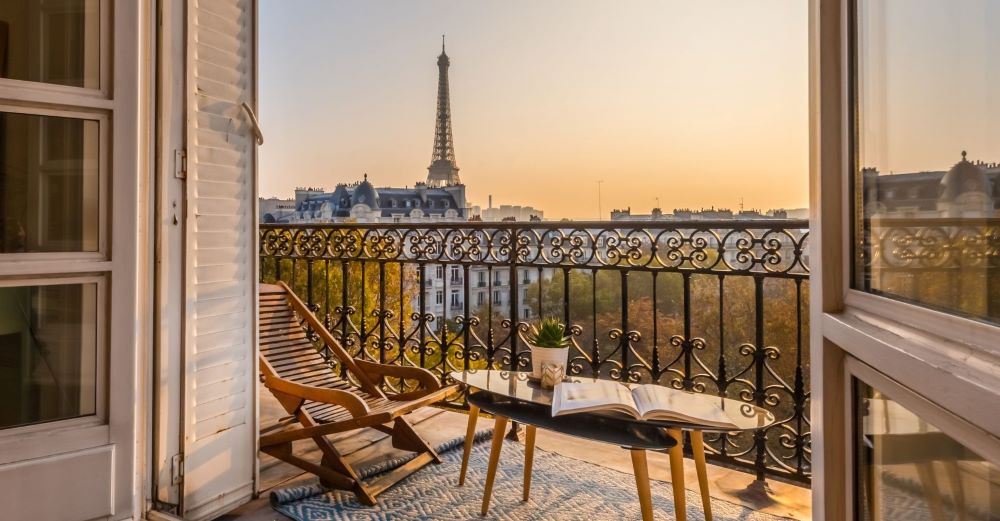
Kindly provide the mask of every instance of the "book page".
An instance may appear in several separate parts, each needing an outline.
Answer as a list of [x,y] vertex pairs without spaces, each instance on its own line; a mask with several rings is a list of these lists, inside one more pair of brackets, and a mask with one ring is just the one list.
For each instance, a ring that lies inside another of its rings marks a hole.
[[721,398],[699,393],[694,393],[677,390],[654,384],[637,386],[633,391],[634,402],[638,411],[643,419],[652,420],[677,421],[720,428],[735,428],[735,425],[721,406]]
[[637,418],[639,414],[630,391],[627,387],[617,382],[600,380],[595,382],[562,382],[556,385],[554,390],[552,408],[552,416],[567,414],[594,411],[610,411],[622,413]]

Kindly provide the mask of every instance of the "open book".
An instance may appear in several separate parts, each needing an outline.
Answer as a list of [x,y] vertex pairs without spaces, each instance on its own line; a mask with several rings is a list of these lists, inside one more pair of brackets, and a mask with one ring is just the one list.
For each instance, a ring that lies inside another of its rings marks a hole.
[[722,400],[708,395],[681,391],[654,384],[636,385],[631,388],[621,383],[603,380],[592,382],[562,382],[555,386],[552,405],[552,416],[586,412],[606,412],[629,416],[639,420],[655,420],[679,422],[708,426],[722,430],[738,429],[722,406]]

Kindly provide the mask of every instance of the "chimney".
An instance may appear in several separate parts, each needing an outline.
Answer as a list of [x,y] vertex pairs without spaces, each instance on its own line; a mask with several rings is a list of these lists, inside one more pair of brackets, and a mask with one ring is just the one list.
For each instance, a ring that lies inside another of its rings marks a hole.
[[493,208],[492,203],[492,196],[491,193],[488,197],[488,208],[491,209]]

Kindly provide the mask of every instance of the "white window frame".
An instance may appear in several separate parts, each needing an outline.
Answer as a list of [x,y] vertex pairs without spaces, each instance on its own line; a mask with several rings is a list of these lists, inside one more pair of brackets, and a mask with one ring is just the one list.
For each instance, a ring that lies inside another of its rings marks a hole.
[[[1000,465],[1000,439],[986,431],[945,409],[855,358],[845,359],[844,386],[853,395],[855,378],[885,395],[959,443],[995,465]],[[852,421],[845,422],[844,437],[849,440],[844,466],[848,470],[845,477],[845,511],[851,513],[855,511],[855,492],[857,485],[855,472],[856,452],[854,445],[857,435],[855,428],[855,399],[844,400],[844,415]]]
[[110,260],[109,242],[110,228],[108,218],[112,198],[109,190],[111,174],[109,161],[111,132],[110,115],[107,111],[96,111],[89,107],[58,110],[42,106],[28,106],[18,105],[4,101],[0,96],[0,112],[43,117],[49,116],[97,122],[98,126],[98,181],[97,250],[91,251],[0,253],[0,277],[14,275],[38,274],[55,272],[64,273],[75,273],[108,270],[109,266],[98,267],[92,263]]
[[106,444],[109,440],[108,417],[108,350],[109,340],[107,328],[107,307],[108,290],[107,277],[103,275],[84,275],[59,277],[46,275],[23,279],[0,279],[0,288],[19,287],[95,284],[95,320],[95,413],[72,418],[44,421],[0,430],[0,464],[41,457],[55,453],[81,450]]
[[[812,411],[813,517],[818,520],[848,519],[854,510],[852,439],[844,434],[853,421],[850,409],[843,406],[853,393],[845,376],[858,363],[882,369],[887,379],[949,414],[939,419],[956,419],[984,432],[1000,432],[1000,421],[993,405],[1000,400],[1000,383],[995,374],[1000,348],[998,327],[851,288],[853,257],[851,229],[854,194],[849,183],[854,170],[852,116],[854,105],[852,60],[854,32],[853,0],[811,0],[809,12],[810,34],[810,243],[811,275],[810,294]],[[956,424],[938,425],[940,429],[954,433]]]

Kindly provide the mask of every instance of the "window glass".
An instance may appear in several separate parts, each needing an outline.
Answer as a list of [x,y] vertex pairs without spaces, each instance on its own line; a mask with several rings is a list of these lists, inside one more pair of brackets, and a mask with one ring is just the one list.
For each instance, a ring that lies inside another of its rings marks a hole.
[[898,403],[861,381],[855,379],[856,433],[856,447],[857,519],[865,521],[936,519],[992,520],[1000,518],[1000,469]]
[[97,347],[96,324],[96,283],[40,286],[0,287],[0,429],[17,426],[95,414],[96,410]]
[[0,4],[0,78],[5,78],[89,88],[98,88],[100,71],[99,12],[99,0],[3,0]]
[[0,112],[0,249],[0,253],[96,251],[98,247],[98,149],[98,122],[90,120]]
[[993,0],[858,0],[857,38],[857,121],[855,191],[855,288],[993,323],[1000,323],[1000,88],[1000,39],[995,28],[1000,27],[1000,2]]

